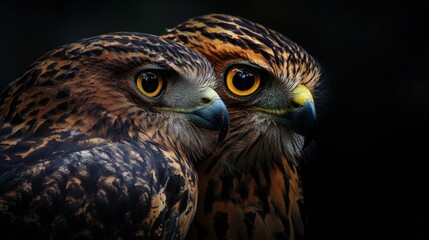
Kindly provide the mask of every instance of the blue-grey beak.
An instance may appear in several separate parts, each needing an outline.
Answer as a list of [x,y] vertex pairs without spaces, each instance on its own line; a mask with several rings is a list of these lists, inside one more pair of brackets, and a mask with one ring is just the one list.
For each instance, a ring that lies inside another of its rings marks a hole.
[[216,97],[211,104],[207,106],[194,111],[188,114],[191,121],[196,125],[214,131],[218,131],[218,135],[217,146],[221,144],[225,138],[229,128],[229,114],[225,104],[220,98],[221,97]]
[[307,100],[302,106],[295,110],[284,114],[285,115],[277,116],[274,119],[278,122],[288,127],[295,132],[303,136],[304,136],[304,147],[308,146],[312,139],[314,135],[316,123],[316,111],[314,103],[312,100]]

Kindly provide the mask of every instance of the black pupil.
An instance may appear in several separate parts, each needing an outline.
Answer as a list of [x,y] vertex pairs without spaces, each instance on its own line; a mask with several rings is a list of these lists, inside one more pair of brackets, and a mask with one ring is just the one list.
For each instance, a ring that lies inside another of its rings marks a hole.
[[146,73],[142,73],[142,86],[145,91],[149,93],[151,93],[155,92],[158,87],[159,83],[158,78],[156,74],[152,72],[144,72]]
[[247,70],[241,69],[234,75],[232,81],[235,88],[241,91],[249,90],[254,84],[255,79],[253,73]]

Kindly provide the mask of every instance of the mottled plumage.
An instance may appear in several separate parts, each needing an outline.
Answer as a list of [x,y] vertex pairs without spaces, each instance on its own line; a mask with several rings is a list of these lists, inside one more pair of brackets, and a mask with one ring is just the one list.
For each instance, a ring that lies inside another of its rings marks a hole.
[[243,18],[219,14],[212,14],[191,19],[169,30],[163,37],[179,42],[204,55],[214,66],[218,82],[216,90],[227,105],[230,115],[230,129],[223,145],[211,157],[200,162],[197,167],[199,179],[199,196],[197,213],[188,238],[200,239],[302,239],[304,230],[304,222],[302,214],[303,195],[299,171],[299,159],[305,142],[309,140],[316,119],[313,95],[320,76],[320,71],[317,63],[302,47],[277,32]]
[[0,95],[0,217],[1,239],[135,239],[183,239],[196,211],[197,177],[190,160],[212,150],[216,142],[216,137],[211,130],[219,129],[221,139],[227,130],[228,116],[225,106],[213,89],[215,85],[213,71],[210,65],[204,58],[185,47],[171,41],[147,34],[133,33],[114,33],[89,38],[54,49],[36,61],[23,76],[10,84]]

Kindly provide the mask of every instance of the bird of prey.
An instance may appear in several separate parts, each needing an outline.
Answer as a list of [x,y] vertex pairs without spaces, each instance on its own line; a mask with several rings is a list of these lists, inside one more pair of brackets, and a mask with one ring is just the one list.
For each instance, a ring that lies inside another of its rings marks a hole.
[[87,38],[55,49],[38,59],[23,76],[10,84],[0,95],[0,219],[1,239],[112,239],[183,239],[195,214],[197,197],[197,174],[191,160],[213,150],[217,138],[219,143],[224,137],[228,128],[228,113],[225,105],[214,90],[215,84],[214,72],[208,61],[200,55],[177,43],[148,34],[119,32]]
[[219,84],[216,90],[227,105],[230,116],[230,129],[223,145],[208,159],[199,162],[197,168],[199,179],[199,196],[197,213],[188,238],[201,239],[302,239],[304,222],[302,216],[303,193],[300,172],[300,161],[303,147],[310,139],[316,120],[316,112],[313,96],[321,74],[319,65],[302,47],[275,31],[261,25],[240,17],[221,14],[209,14],[188,20],[169,30],[163,37],[181,43],[205,56],[213,64]]

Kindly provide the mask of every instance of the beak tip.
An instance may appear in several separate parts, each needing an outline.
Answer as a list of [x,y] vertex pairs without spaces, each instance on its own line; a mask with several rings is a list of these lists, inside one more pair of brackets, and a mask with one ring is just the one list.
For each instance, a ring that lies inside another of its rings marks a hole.
[[229,127],[229,114],[225,106],[225,110],[222,113],[218,122],[219,124],[218,133],[218,137],[216,145],[216,147],[219,147],[224,141],[228,131]]
[[220,146],[223,142],[227,134],[229,127],[229,114],[225,104],[219,97],[214,100],[212,104],[196,111],[191,114],[191,121],[192,121],[199,126],[213,131],[218,130],[218,137],[216,147]]
[[301,108],[294,112],[290,112],[279,119],[280,122],[289,127],[295,132],[300,135],[304,137],[304,143],[303,148],[308,147],[313,139],[313,135],[315,130],[316,120],[316,112],[314,102],[308,100]]
[[303,149],[307,148],[311,143],[313,141],[313,137],[308,135],[306,136],[304,136],[304,142]]
[[223,140],[221,140],[218,136],[218,139],[215,146],[217,148],[221,146],[223,142]]

